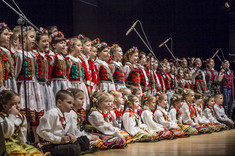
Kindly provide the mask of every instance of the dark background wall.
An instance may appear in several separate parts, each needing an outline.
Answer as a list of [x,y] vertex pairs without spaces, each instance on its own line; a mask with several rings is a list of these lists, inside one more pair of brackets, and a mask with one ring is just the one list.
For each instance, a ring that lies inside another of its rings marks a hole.
[[[227,59],[229,52],[234,53],[234,29],[234,22],[231,17],[234,17],[235,12],[227,11],[224,6],[225,0],[89,0],[97,3],[97,7],[82,2],[78,0],[42,0],[38,1],[26,0],[15,0],[26,15],[37,27],[41,26],[46,27],[50,25],[57,25],[60,30],[64,32],[67,38],[81,33],[93,39],[97,37],[109,44],[116,43],[122,46],[124,51],[133,46],[136,46],[140,49],[148,53],[148,51],[140,40],[135,32],[131,32],[129,36],[125,36],[126,32],[136,20],[140,20],[144,27],[145,31],[156,54],[159,59],[165,58],[170,59],[170,55],[164,47],[158,48],[159,44],[169,37],[172,37],[174,41],[174,53],[176,57],[191,56],[200,57],[204,59],[212,56],[218,48],[222,48]],[[0,1],[0,8],[1,12],[0,21],[5,21],[12,28],[16,25],[17,15],[13,12]],[[227,0],[232,8],[234,5],[231,0]],[[137,24],[136,29],[141,32],[140,26]],[[219,59],[215,62],[220,65]]]

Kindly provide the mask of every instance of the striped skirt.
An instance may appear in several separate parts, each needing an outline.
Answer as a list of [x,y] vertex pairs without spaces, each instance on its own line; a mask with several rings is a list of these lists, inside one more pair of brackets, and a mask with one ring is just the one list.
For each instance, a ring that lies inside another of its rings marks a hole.
[[173,132],[166,130],[164,131],[162,131],[158,132],[159,138],[160,140],[169,139],[173,139],[174,137],[174,136]]
[[159,137],[158,133],[154,131],[150,131],[150,133],[147,133],[142,131],[140,132],[139,132],[133,136],[131,136],[131,137],[134,143],[135,142],[148,142],[155,141],[159,141]]
[[187,137],[186,133],[181,130],[177,130],[171,129],[170,131],[173,133],[175,138],[183,138]]
[[199,125],[195,126],[191,126],[197,129],[198,130],[198,134],[203,134],[207,133],[207,129],[203,126],[202,125]]
[[198,130],[195,128],[189,125],[179,124],[178,125],[182,130],[184,132],[188,135],[197,135],[198,134]]

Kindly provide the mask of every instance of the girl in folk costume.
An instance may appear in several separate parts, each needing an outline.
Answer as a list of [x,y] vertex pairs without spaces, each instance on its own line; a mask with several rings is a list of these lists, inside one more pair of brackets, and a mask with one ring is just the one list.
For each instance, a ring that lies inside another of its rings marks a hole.
[[156,86],[156,90],[159,91],[166,93],[165,92],[165,83],[163,78],[160,73],[160,72],[157,71],[158,68],[159,68],[161,72],[163,67],[161,67],[163,66],[157,67],[159,66],[158,63],[159,63],[156,59],[154,62],[153,69],[153,73]]
[[14,66],[15,64],[14,55],[10,49],[8,48],[9,46],[10,37],[9,32],[10,30],[5,23],[0,23],[0,59],[3,72],[2,73],[0,78],[3,83],[3,86],[6,88],[10,88],[16,92],[18,92],[17,87],[15,76],[15,71]]
[[222,63],[222,68],[220,72],[221,77],[220,79],[222,88],[222,92],[224,97],[224,101],[223,105],[225,110],[225,113],[229,116],[227,117],[231,117],[233,113],[233,106],[235,94],[234,83],[234,71],[230,69],[230,64],[228,60],[224,60],[223,65]]
[[177,66],[173,63],[175,62],[170,62],[170,76],[172,77],[172,81],[171,88],[173,89],[177,89],[178,85],[177,87],[177,77],[178,73]]
[[0,117],[0,122],[5,140],[6,149],[9,155],[18,155],[22,156],[31,155],[38,156],[43,155],[37,149],[30,145],[26,144],[27,132],[27,124],[26,117],[20,113],[20,96],[13,91],[9,90],[4,90],[1,92]]
[[200,58],[196,58],[194,62],[194,69],[192,71],[192,79],[194,80],[195,88],[194,87],[195,92],[206,93],[208,93],[208,90],[206,84],[205,77],[205,73],[200,69],[202,65],[201,59]]
[[114,114],[114,119],[116,120],[118,124],[118,128],[120,128],[121,130],[122,126],[122,118],[124,106],[124,101],[125,103],[123,96],[121,92],[115,91],[111,91],[111,95],[112,94],[114,98],[113,105],[114,103],[112,110],[110,111],[113,111],[115,115]]
[[9,46],[12,52],[14,53],[22,49],[20,42],[20,31],[18,30],[19,31],[14,31],[13,29],[13,34],[10,38],[10,45]]
[[[25,27],[23,31],[23,35],[21,39],[23,39],[24,52],[25,54],[23,59],[23,56],[22,51],[18,51],[15,55],[16,64],[15,68],[16,78],[17,76],[18,89],[21,100],[22,98],[21,105],[21,109],[24,111],[29,111],[29,115],[27,118],[31,124],[34,135],[34,140],[35,144],[37,144],[39,140],[38,141],[38,136],[36,132],[36,127],[37,127],[39,123],[39,119],[43,114],[45,109],[45,105],[43,97],[43,92],[41,92],[41,88],[40,84],[36,81],[36,75],[35,77],[36,72],[35,70],[36,60],[36,56],[32,51],[33,46],[34,48],[36,35],[34,28],[30,27]],[[25,110],[26,103],[25,102],[27,99],[27,108],[30,110]],[[24,86],[24,78],[25,76],[26,85],[26,89]],[[26,91],[26,96],[25,93],[25,89]]]
[[196,119],[198,123],[199,124],[203,126],[207,129],[208,132],[211,132],[218,131],[218,128],[217,127],[212,125],[211,123],[210,125],[210,122],[205,116],[203,112],[204,106],[203,107],[203,102],[202,95],[198,93],[195,93],[194,103],[195,103],[197,111],[197,115]]
[[67,66],[66,61],[63,55],[64,52],[66,48],[66,42],[64,36],[65,35],[61,32],[58,32],[52,36],[52,39],[51,44],[55,54],[53,57],[54,62],[53,63],[53,67],[51,75],[52,82],[54,95],[55,94],[59,91],[59,90],[64,89],[64,90],[72,86],[71,85],[71,84],[66,77],[67,71]]
[[178,125],[176,125],[178,124],[169,120],[169,115],[165,108],[166,108],[168,102],[167,97],[168,96],[164,93],[160,93],[157,97],[158,106],[155,112],[154,113],[154,120],[165,127],[166,127],[166,129],[172,132],[173,132],[173,133],[176,138],[181,137],[185,137],[185,131],[184,133]]
[[216,94],[215,97],[215,103],[214,108],[216,115],[216,119],[220,122],[225,124],[231,128],[231,129],[234,128],[234,122],[230,119],[228,117],[225,113],[224,109],[222,105],[224,100],[223,98],[223,94]]
[[123,125],[125,130],[130,134],[133,141],[140,141],[138,142],[145,141],[157,141],[159,140],[159,136],[156,130],[149,130],[146,125],[141,122],[141,118],[137,113],[135,110],[138,109],[139,105],[139,101],[137,97],[133,95],[129,95],[131,96],[128,96],[128,99],[126,103],[126,107],[125,111],[123,115]]
[[117,125],[116,120],[113,120],[113,117],[111,113],[110,115],[109,108],[111,107],[112,103],[109,93],[101,92],[95,92],[93,99],[95,106],[91,108],[91,110],[89,116],[88,115],[88,120],[93,127],[94,127],[96,132],[98,132],[98,135],[103,142],[103,146],[99,146],[101,150],[102,149],[119,148],[124,148],[127,142],[128,144],[131,140],[128,134],[117,127],[113,125]]
[[82,62],[79,58],[79,56],[81,53],[82,49],[82,45],[81,40],[80,40],[76,38],[71,38],[73,39],[69,40],[69,50],[70,54],[66,56],[66,60],[68,65],[67,76],[69,80],[71,83],[72,88],[75,88],[83,90],[84,94],[85,102],[83,106],[84,111],[85,110],[89,110],[90,108],[90,100],[87,88],[84,82],[84,76],[85,74],[84,69],[82,66]]
[[205,106],[204,113],[206,117],[210,122],[213,126],[216,126],[216,130],[219,131],[229,128],[224,124],[217,121],[219,120],[216,120],[215,115],[216,115],[213,107],[215,103],[214,98],[214,97],[209,95],[205,97],[204,100]]
[[111,66],[105,61],[108,61],[109,57],[109,48],[107,44],[108,43],[102,42],[97,47],[98,58],[95,61],[95,66],[96,64],[98,71],[99,76],[100,74],[99,83],[99,89],[102,90],[106,90],[104,91],[108,92],[112,90],[116,90],[115,87],[113,80],[112,70]]
[[147,61],[146,54],[144,52],[140,52],[139,55],[138,67],[140,72],[140,83],[142,90],[143,93],[148,92],[150,88],[150,78],[149,71],[147,71],[146,64],[147,66]]
[[207,69],[205,75],[207,87],[210,92],[210,94],[215,94],[220,92],[220,85],[218,83],[218,73],[214,68],[215,65],[214,60],[213,58],[210,58],[206,60],[206,65]]
[[181,57],[180,65],[183,69],[187,69],[188,67],[188,63],[186,58],[184,56],[182,59]]
[[177,81],[177,89],[178,89],[181,94],[184,89],[185,87],[184,70],[181,68],[179,68],[178,71],[178,76],[176,77]]
[[90,55],[89,56],[92,61],[96,61],[95,60],[97,56],[97,47],[100,42],[100,40],[101,39],[97,38],[91,42],[91,48]]
[[121,89],[122,88],[126,88],[125,83],[125,74],[123,68],[122,62],[123,54],[122,49],[119,45],[115,44],[113,44],[110,49],[110,51],[112,59],[111,64],[113,77],[116,89],[117,90]]
[[140,74],[137,64],[139,51],[138,51],[137,47],[132,47],[134,48],[129,49],[126,53],[124,57],[127,62],[125,64],[124,68],[124,72],[126,75],[125,79],[126,81],[126,86],[129,88],[141,88],[140,85]]
[[198,130],[193,127],[189,125],[184,125],[182,121],[182,113],[180,109],[182,107],[183,103],[183,98],[182,96],[178,94],[174,94],[171,100],[171,108],[169,112],[169,120],[178,124],[178,125],[185,133],[189,135],[193,135],[198,134]]
[[194,102],[194,91],[193,91],[190,89],[187,89],[183,90],[183,94],[184,101],[183,105],[180,110],[181,110],[182,114],[182,118],[183,124],[190,125],[197,129],[199,134],[203,134],[207,132],[207,129],[203,126],[199,125],[197,121],[197,112],[196,105],[192,102]]
[[82,65],[84,69],[85,75],[85,83],[88,89],[89,94],[91,95],[95,92],[94,91],[98,89],[98,85],[99,85],[97,74],[97,70],[95,66],[94,61],[89,58],[91,51],[91,40],[83,35],[81,33],[77,38],[81,39],[82,43],[82,47],[83,49],[81,55],[79,56],[82,61]]
[[166,130],[166,127],[156,122],[153,117],[153,112],[152,112],[156,107],[156,99],[152,94],[148,94],[148,95],[144,97],[143,104],[143,110],[141,114],[142,121],[147,125],[148,129],[157,131],[160,138],[161,139],[173,139],[174,135],[171,131]]
[[194,85],[192,79],[192,71],[188,69],[184,71],[185,84],[185,88],[192,89],[193,90],[194,89]]
[[48,82],[50,82],[51,78],[51,73],[52,67],[51,63],[52,59],[51,56],[47,55],[46,52],[48,52],[50,47],[49,40],[48,31],[45,29],[41,28],[41,31],[36,33],[36,45],[37,53],[36,57],[35,74],[37,80],[41,87],[41,90],[43,98],[43,102],[45,105],[45,111],[47,111],[55,107],[55,99],[53,91],[49,86],[48,88]]
[[142,96],[145,94],[142,94],[141,90],[138,88],[133,88],[132,93],[134,95],[138,98],[140,103],[139,104],[139,108],[137,110],[138,115],[141,115],[142,109],[142,105],[141,104]]

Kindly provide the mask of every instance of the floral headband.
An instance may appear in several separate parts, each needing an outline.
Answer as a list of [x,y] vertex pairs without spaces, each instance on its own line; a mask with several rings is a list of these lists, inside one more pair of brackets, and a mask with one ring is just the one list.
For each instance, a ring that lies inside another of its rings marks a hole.
[[38,35],[43,34],[48,34],[48,30],[46,28],[40,27],[40,30],[39,28],[40,31],[36,31],[37,36]]
[[8,26],[7,25],[6,23],[0,23],[0,30]]
[[188,89],[184,89],[183,92],[186,96],[187,95],[189,94],[189,90]]
[[81,34],[80,33],[77,37],[77,39],[84,39],[85,37],[85,35]]
[[132,48],[127,51],[127,54],[131,54],[139,51],[138,48],[133,46]]
[[31,26],[27,26],[23,28],[23,32],[30,31],[31,30],[35,31],[35,29]]
[[96,47],[100,49],[100,48],[104,47],[108,47],[109,48],[108,44],[104,42],[101,42],[101,43]]
[[109,48],[112,50],[113,50],[118,47],[120,46],[118,44],[114,44]]
[[100,39],[98,38],[96,38],[96,39],[92,41],[93,46],[95,44],[96,44],[100,43]]
[[114,95],[114,90],[110,90],[110,94]]
[[167,63],[168,61],[168,60],[164,58],[163,63]]
[[159,100],[160,96],[162,93],[163,92],[158,91],[156,94],[156,100]]
[[57,32],[51,35],[52,39],[54,39],[56,37],[64,37],[64,33],[63,33],[59,31],[60,32]]

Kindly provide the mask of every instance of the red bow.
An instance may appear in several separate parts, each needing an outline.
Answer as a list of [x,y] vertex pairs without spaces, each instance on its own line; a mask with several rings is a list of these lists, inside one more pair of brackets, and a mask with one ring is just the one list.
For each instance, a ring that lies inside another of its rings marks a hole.
[[133,116],[132,115],[132,114],[136,114],[136,112],[129,108],[129,114],[130,112],[129,117]]
[[110,123],[113,119],[113,117],[110,111],[106,113],[106,114],[102,112],[101,114],[103,115],[104,119],[106,122],[110,121]]
[[113,109],[116,115],[117,116],[121,117],[123,114],[123,109],[121,107],[120,111],[116,108]]
[[176,113],[180,115],[182,114],[181,110],[178,108],[176,108]]
[[66,127],[66,119],[63,115],[62,118],[60,115],[60,121],[63,128],[64,130]]
[[219,105],[219,108],[222,109],[224,107],[221,105]]

